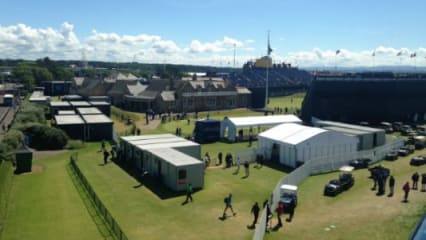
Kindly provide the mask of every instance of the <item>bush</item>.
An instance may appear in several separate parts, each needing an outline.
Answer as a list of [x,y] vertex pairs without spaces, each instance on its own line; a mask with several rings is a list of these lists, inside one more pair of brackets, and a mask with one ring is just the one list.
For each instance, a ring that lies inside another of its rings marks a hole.
[[84,148],[85,146],[84,142],[80,140],[69,140],[66,146],[67,149],[71,150]]
[[38,123],[45,124],[46,121],[43,107],[33,104],[26,102],[24,102],[21,106],[19,111],[16,116],[14,121],[14,125],[18,124],[33,123]]
[[3,161],[9,161],[13,160],[14,155],[10,146],[3,142],[1,142],[0,145],[0,164]]
[[24,135],[21,131],[14,129],[12,129],[8,131],[4,137],[3,142],[4,143],[8,146],[10,150],[14,150],[22,146],[24,142]]
[[32,124],[27,124],[21,125],[23,132],[30,137],[30,146],[36,149],[41,150],[49,150],[62,149],[66,145],[68,140],[68,136],[62,130],[37,123]]

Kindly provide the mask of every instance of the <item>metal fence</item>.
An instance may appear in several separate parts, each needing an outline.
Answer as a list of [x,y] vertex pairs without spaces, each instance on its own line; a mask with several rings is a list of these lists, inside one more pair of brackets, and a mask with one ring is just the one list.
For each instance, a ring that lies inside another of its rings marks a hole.
[[[384,159],[385,155],[390,151],[398,149],[404,145],[403,139],[397,138],[387,144],[370,150],[360,151],[348,154],[344,154],[336,156],[332,159],[325,157],[320,157],[312,159],[279,180],[272,192],[271,199],[271,209],[276,209],[280,196],[280,188],[282,184],[298,185],[306,178],[313,174],[317,174],[329,172],[337,170],[341,167],[348,164],[348,161],[352,159],[363,158],[367,158],[371,159],[371,163],[375,163],[380,160]],[[253,240],[259,240],[263,239],[265,232],[266,214],[266,210],[264,209],[259,221],[261,224],[258,225],[253,236]]]
[[84,175],[83,175],[76,162],[78,157],[77,153],[75,153],[71,155],[70,159],[70,163],[72,168],[80,180],[84,187],[87,191],[90,197],[99,211],[101,215],[112,230],[112,231],[117,238],[117,239],[122,240],[128,240],[127,236],[125,234],[121,228],[105,206],[101,201]]

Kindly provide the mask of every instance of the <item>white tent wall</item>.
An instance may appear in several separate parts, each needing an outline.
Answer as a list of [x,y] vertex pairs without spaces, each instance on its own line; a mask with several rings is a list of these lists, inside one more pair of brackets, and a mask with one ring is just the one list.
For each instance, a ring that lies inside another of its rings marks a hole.
[[280,163],[288,166],[295,167],[299,164],[301,164],[315,158],[321,157],[328,158],[333,158],[336,156],[341,156],[347,154],[352,154],[357,151],[358,138],[353,137],[335,132],[327,131],[311,137],[303,142],[296,144],[292,144],[281,141],[272,140],[261,136],[258,139],[258,154],[262,154],[266,160],[271,160],[274,143],[279,147],[279,161]]

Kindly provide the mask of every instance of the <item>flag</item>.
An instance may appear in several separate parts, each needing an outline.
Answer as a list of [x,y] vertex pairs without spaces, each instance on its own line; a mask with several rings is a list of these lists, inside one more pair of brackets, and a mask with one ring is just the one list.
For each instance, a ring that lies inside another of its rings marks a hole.
[[337,56],[340,52],[340,50],[336,50],[336,54]]
[[402,51],[398,52],[396,56],[401,56],[402,55]]
[[273,50],[270,46],[269,41],[268,43],[268,47],[267,52],[269,56],[271,54]]
[[411,58],[416,57],[416,52],[415,52],[410,55]]

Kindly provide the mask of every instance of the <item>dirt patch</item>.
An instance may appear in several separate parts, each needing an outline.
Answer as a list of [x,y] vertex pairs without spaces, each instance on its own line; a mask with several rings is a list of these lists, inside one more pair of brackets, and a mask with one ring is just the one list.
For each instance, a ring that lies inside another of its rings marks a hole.
[[41,165],[34,165],[32,166],[32,170],[31,172],[27,172],[21,173],[18,175],[23,175],[36,174],[40,173],[44,171],[44,167]]

